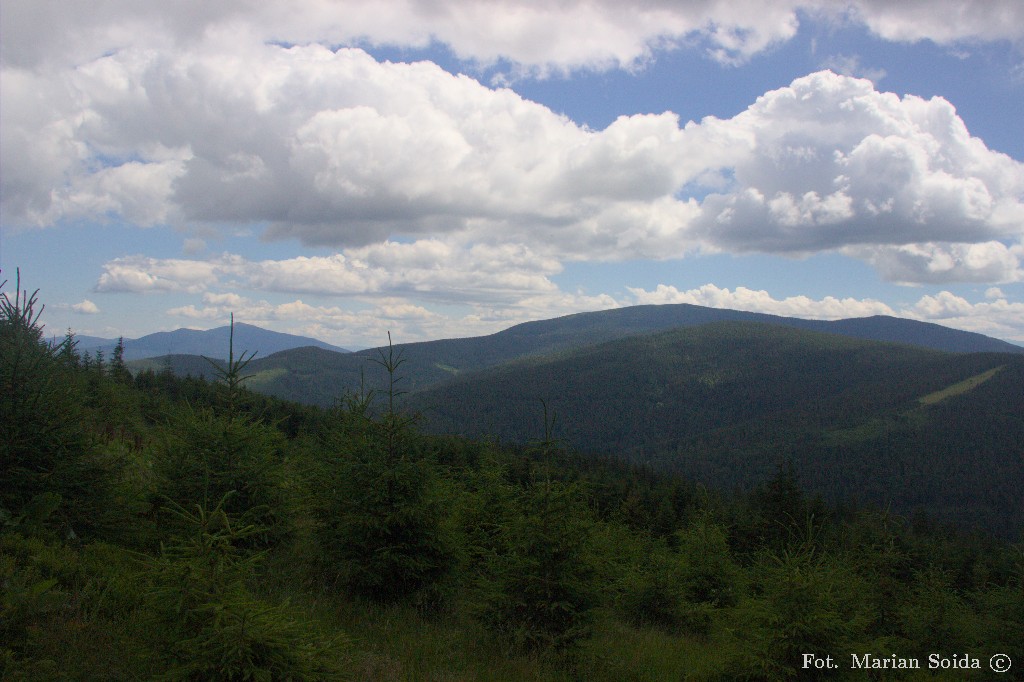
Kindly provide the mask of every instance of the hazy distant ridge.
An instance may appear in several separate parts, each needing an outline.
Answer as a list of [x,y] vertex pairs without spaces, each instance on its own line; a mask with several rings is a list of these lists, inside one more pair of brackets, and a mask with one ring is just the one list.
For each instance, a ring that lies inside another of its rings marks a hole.
[[[226,358],[228,354],[230,327],[225,326],[205,331],[187,329],[181,329],[170,332],[158,332],[135,339],[125,339],[125,360],[135,360],[170,355],[201,355],[219,359]],[[312,346],[341,353],[348,353],[346,349],[312,338],[267,330],[256,326],[237,322],[234,331],[234,346],[236,355],[244,351],[257,352],[260,357],[280,351],[303,347]],[[93,337],[78,337],[78,351],[94,353],[96,349],[101,349],[108,359],[118,340]]]

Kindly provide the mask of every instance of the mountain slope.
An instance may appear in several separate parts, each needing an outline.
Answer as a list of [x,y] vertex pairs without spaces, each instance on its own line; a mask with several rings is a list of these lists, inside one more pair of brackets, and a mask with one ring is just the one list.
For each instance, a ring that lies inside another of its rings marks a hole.
[[[135,360],[170,355],[202,355],[213,358],[226,358],[228,354],[230,327],[226,326],[204,331],[185,329],[168,332],[159,332],[134,339],[125,339],[125,360]],[[346,354],[345,349],[311,338],[267,330],[249,324],[235,323],[234,328],[234,346],[236,355],[244,351],[257,352],[262,356],[290,349],[311,346]],[[99,348],[108,359],[117,343],[117,339],[103,339],[95,337],[78,337],[78,351],[94,353]]]
[[805,328],[857,338],[907,344],[951,352],[965,353],[972,352],[989,352],[1024,353],[1023,347],[977,333],[953,329],[936,324],[902,319],[889,316],[874,316],[863,318],[854,318],[823,322],[811,325]]
[[952,352],[1007,352],[1024,353],[1024,347],[975,333],[952,329],[935,324],[887,316],[878,316],[830,321],[805,319],[726,309],[712,308],[688,304],[633,306],[603,311],[575,314],[552,319],[521,324],[487,338],[500,339],[504,343],[529,343],[538,350],[575,347],[641,333],[658,331],[722,321],[738,321],[759,322],[873,340],[898,342]]
[[981,524],[1004,531],[1024,520],[1024,471],[1020,466],[1024,436],[1024,396],[1018,388],[1024,377],[1024,358],[1018,354],[953,354],[754,323],[719,323],[620,340],[556,357],[521,360],[409,396],[409,407],[421,413],[425,429],[525,443],[542,435],[542,398],[558,417],[555,434],[576,449],[607,453],[684,473],[714,487],[748,486],[767,479],[780,459],[792,459],[811,488],[838,503],[859,499],[907,511],[925,505],[952,521]]
[[[628,338],[557,355],[522,359],[415,393],[415,405],[437,415],[439,425],[451,415],[453,425],[463,418],[460,405],[495,406],[495,422],[474,418],[474,435],[490,434],[522,441],[518,419],[505,416],[522,404],[526,412],[543,399],[566,416],[563,435],[575,446],[590,449],[617,449],[677,442],[678,438],[721,428],[767,414],[777,421],[790,413],[844,419],[914,399],[989,368],[995,356],[987,354],[954,355],[907,346],[859,340],[760,323],[718,322],[700,326]],[[637,433],[617,432],[619,422],[626,418],[646,423],[642,443]],[[834,406],[831,401],[855,396],[854,405]]]
[[[566,352],[617,339],[723,321],[757,322],[868,339],[897,341],[953,352],[1024,352],[1024,348],[977,334],[949,329],[938,325],[888,317],[854,319],[832,322],[800,319],[683,304],[636,306],[567,316],[521,324],[488,336],[395,345],[395,351],[405,360],[400,372],[403,378],[402,390],[419,390],[520,358]],[[369,349],[353,353],[336,354],[304,348],[275,353],[257,344],[241,344],[236,336],[236,349],[260,350],[260,355],[248,369],[259,377],[253,385],[277,397],[313,404],[329,405],[345,393],[358,390],[362,381],[369,388],[385,386],[383,371],[373,360],[379,359],[379,350]],[[178,374],[188,373],[184,367],[175,365],[171,368]]]

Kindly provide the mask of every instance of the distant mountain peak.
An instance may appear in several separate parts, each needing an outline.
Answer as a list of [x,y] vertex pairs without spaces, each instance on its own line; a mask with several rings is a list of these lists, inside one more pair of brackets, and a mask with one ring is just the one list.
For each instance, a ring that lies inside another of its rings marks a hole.
[[[125,339],[125,360],[133,360],[170,355],[201,355],[216,359],[227,358],[231,327],[226,325],[208,330],[200,330],[184,328],[168,332],[158,332],[135,339]],[[340,353],[349,353],[346,349],[309,337],[268,330],[243,322],[234,322],[234,347],[236,354],[245,351],[264,357],[281,351],[308,346],[312,346]],[[117,343],[117,339],[100,339],[87,337],[87,343],[79,343],[79,352],[91,352],[102,350],[108,357]]]

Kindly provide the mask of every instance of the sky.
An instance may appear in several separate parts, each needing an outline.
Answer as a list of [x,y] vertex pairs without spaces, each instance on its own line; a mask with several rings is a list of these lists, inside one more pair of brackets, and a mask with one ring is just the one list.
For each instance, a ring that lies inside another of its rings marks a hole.
[[20,268],[22,289],[38,289],[47,333],[130,338],[183,327],[209,329],[235,320],[353,348],[435,339],[489,334],[525,321],[638,304],[686,303],[820,319],[893,314],[1024,343],[1024,8],[1020,0],[643,0],[489,0],[350,0],[181,2],[6,0],[0,6],[0,269],[10,295]]

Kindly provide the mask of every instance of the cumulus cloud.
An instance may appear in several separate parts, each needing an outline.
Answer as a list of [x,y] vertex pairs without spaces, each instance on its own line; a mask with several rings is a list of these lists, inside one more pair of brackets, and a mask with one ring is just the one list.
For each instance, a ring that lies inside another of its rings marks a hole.
[[[940,44],[950,44],[962,41],[981,40],[1004,40],[1019,41],[1024,35],[1024,6],[1012,0],[998,0],[992,3],[981,0],[906,0],[896,3],[885,0],[858,0],[846,3],[849,20],[862,22],[879,36],[888,40],[906,42],[930,40]],[[812,3],[826,9],[827,3]]]
[[407,244],[392,242],[352,249],[328,257],[304,257],[247,264],[243,269],[250,287],[264,290],[324,294],[380,294],[386,292],[415,293],[435,299],[461,302],[483,298],[489,300],[510,300],[528,293],[551,292],[555,287],[548,277],[561,271],[561,265],[555,260],[538,256],[527,247],[509,244],[496,246],[476,245],[465,247],[454,246],[435,239],[429,239]]
[[[1020,243],[1024,229],[1024,165],[972,138],[950,102],[881,92],[871,82],[825,71],[765,94],[735,118],[683,123],[672,113],[623,116],[603,130],[589,130],[535,102],[430,64],[379,62],[359,48],[327,49],[322,43],[424,45],[436,40],[480,64],[505,60],[527,70],[636,67],[663,49],[698,44],[723,61],[739,61],[792,36],[802,15],[863,24],[891,40],[1015,39],[1024,35],[1021,3],[833,1],[649,2],[641,8],[609,2],[438,3],[390,0],[308,3],[288,8],[243,0],[194,7],[115,0],[95,8],[45,0],[3,3],[0,208],[5,226],[47,226],[64,221],[113,219],[143,226],[174,224],[209,234],[218,226],[340,250],[338,254],[261,263],[127,257],[105,264],[99,291],[201,291],[228,275],[257,287],[282,291],[443,292],[553,291],[549,278],[568,260],[668,259],[714,251],[799,254],[836,249],[873,264],[886,279],[902,282],[1006,282],[1020,279]],[[838,69],[863,72],[855,57],[836,57]],[[938,4],[963,21],[932,20]],[[184,253],[194,255],[204,247],[200,240],[187,240]]]
[[[508,90],[492,89],[428,63],[380,63],[361,50],[249,45],[240,56],[206,48],[178,54],[128,49],[76,68],[48,118],[31,106],[12,105],[3,147],[5,216],[13,222],[47,224],[63,219],[113,216],[142,225],[170,222],[266,226],[267,238],[297,238],[308,245],[368,248],[398,236],[422,241],[424,236],[488,245],[528,244],[541,257],[574,260],[673,258],[704,250],[800,253],[859,245],[990,244],[1019,238],[1024,227],[1024,165],[972,138],[950,102],[880,92],[868,81],[820,71],[767,94],[732,119],[709,118],[682,126],[674,114],[622,116],[602,131],[590,130]],[[966,258],[962,268],[932,269],[936,276],[970,281],[991,277],[997,266],[982,258]],[[37,136],[46,142],[36,160],[22,171],[20,162]],[[886,258],[872,251],[865,257],[884,265]]]
[[[168,316],[219,324],[233,312],[239,320],[323,338],[340,344],[375,345],[391,331],[403,341],[489,334],[522,322],[580,312],[610,309],[624,305],[682,303],[813,319],[837,319],[878,315],[891,315],[923,320],[1024,342],[1024,304],[1008,302],[1000,288],[987,288],[984,302],[974,303],[947,291],[922,296],[915,304],[896,308],[875,299],[795,296],[776,298],[767,291],[738,286],[732,289],[709,284],[686,290],[662,283],[653,289],[628,288],[629,298],[563,291],[549,277],[561,270],[557,262],[537,259],[527,251],[456,246],[430,240],[411,244],[388,243],[378,246],[347,250],[333,256],[253,261],[229,254],[203,261],[133,257],[109,262],[96,288],[101,291],[168,292],[201,293],[201,302],[170,308]],[[284,302],[255,299],[230,290],[235,287],[275,297],[300,293],[339,303],[310,303],[298,298]],[[457,304],[457,308],[438,312],[430,304]],[[89,312],[86,300],[74,309]],[[447,270],[437,264],[442,261],[453,265]]]
[[[982,141],[971,136],[950,103],[938,97],[927,100],[877,91],[870,82],[825,71],[795,80],[791,85],[765,94],[744,112],[726,121],[708,119],[687,129],[697,145],[719,150],[735,179],[730,192],[708,194],[693,228],[704,238],[728,250],[795,253],[830,249],[859,244],[914,244],[927,241],[974,243],[1017,237],[1024,227],[1024,164],[986,148]],[[943,269],[950,278],[983,277],[969,258],[961,270]]]
[[1024,344],[1024,303],[1010,301],[1000,296],[976,303],[972,303],[962,297],[947,291],[942,291],[937,294],[924,296],[913,306],[903,311],[905,316],[941,324],[950,327],[972,331]]
[[894,315],[894,310],[884,303],[872,299],[836,298],[830,296],[817,300],[804,296],[794,296],[776,300],[766,290],[754,290],[741,286],[734,289],[721,288],[709,283],[698,288],[681,291],[674,286],[659,284],[652,292],[638,287],[629,289],[637,304],[663,304],[684,303],[709,307],[739,310],[810,319],[825,319],[829,320],[876,315]]
[[502,59],[535,76],[575,69],[637,68],[662,50],[696,44],[713,58],[728,63],[742,61],[797,34],[801,13],[864,26],[885,39],[910,42],[927,39],[944,44],[975,40],[1019,40],[1024,34],[1024,10],[1016,0],[915,0],[896,3],[881,0],[693,0],[686,2],[666,0],[629,4],[608,0],[575,0],[553,3],[536,0],[499,0],[491,2],[436,3],[431,0],[338,0],[283,4],[244,0],[225,0],[214,3],[144,3],[116,0],[90,6],[58,0],[7,0],[0,15],[7,34],[0,50],[3,63],[25,68],[53,62],[79,64],[114,49],[143,45],[159,49],[187,48],[206,39],[247,37],[252,40],[302,44],[314,42],[336,45],[360,43],[422,47],[436,41],[447,45],[461,59],[487,66]]
[[821,64],[822,68],[830,70],[842,75],[869,79],[876,84],[887,75],[885,69],[878,67],[870,67],[862,64],[861,59],[858,55],[846,55],[838,54],[827,57]]
[[99,307],[89,299],[85,299],[78,303],[70,305],[70,309],[75,313],[91,315],[92,314],[98,314],[100,311]]
[[158,259],[138,255],[115,259],[105,264],[95,287],[97,292],[124,292],[137,293],[160,292],[183,292],[198,293],[217,282],[218,270],[223,270],[223,266],[210,262],[179,259]]
[[940,283],[952,281],[971,282],[1012,282],[1024,279],[1024,269],[1021,265],[1024,248],[1017,246],[1007,246],[997,240],[978,243],[930,243],[895,246],[877,246],[850,248],[847,253],[866,260],[886,279],[894,282],[914,284],[923,283]]
[[[609,258],[624,247],[637,254],[664,249],[657,237],[680,226],[680,210],[670,195],[683,179],[678,121],[673,114],[623,117],[603,131],[590,131],[508,90],[493,90],[468,77],[452,75],[429,63],[403,64],[379,63],[361,50],[257,45],[243,55],[200,50],[179,54],[129,49],[88,63],[69,75],[62,98],[55,95],[47,119],[30,107],[14,107],[3,128],[13,143],[2,146],[4,166],[17,170],[37,139],[53,139],[25,172],[4,173],[4,212],[12,223],[45,225],[66,219],[115,216],[144,226],[161,222],[265,224],[269,238],[298,238],[309,245],[356,246],[378,243],[392,236],[457,233],[533,241],[542,231],[553,251]],[[622,219],[631,220],[630,234],[619,236]]]
[[84,298],[81,302],[72,304],[64,303],[58,303],[53,306],[58,310],[63,310],[82,315],[95,315],[101,312],[99,307],[92,301]]
[[[412,243],[391,242],[346,250],[330,256],[300,257],[277,260],[251,261],[237,255],[225,254],[207,260],[157,259],[137,256],[115,259],[105,264],[96,286],[100,292],[202,292],[209,297],[219,296],[212,289],[238,284],[252,290],[337,296],[380,296],[412,294],[437,301],[462,302],[485,300],[494,303],[515,301],[527,296],[552,293],[558,289],[548,277],[562,271],[559,261],[537,255],[527,247],[514,245],[452,245],[433,238]],[[222,303],[212,298],[207,302]]]
[[667,304],[682,303],[808,319],[832,320],[880,315],[887,315],[931,322],[958,329],[972,331],[1020,343],[1024,342],[1024,303],[1009,302],[1000,290],[992,287],[986,291],[986,301],[973,303],[948,291],[923,296],[913,304],[896,308],[872,299],[840,298],[828,296],[817,300],[803,295],[778,299],[765,290],[754,290],[741,286],[731,290],[710,283],[694,289],[680,290],[673,286],[660,284],[655,289],[629,288],[636,304]]
[[537,0],[443,3],[426,0],[348,0],[280,5],[247,0],[228,0],[199,7],[192,5],[154,5],[115,0],[90,9],[57,0],[13,0],[3,5],[3,21],[11,33],[1,49],[4,62],[26,67],[56,61],[80,63],[112,49],[144,44],[168,48],[195,44],[206,38],[245,35],[253,40],[300,44],[315,42],[337,45],[360,43],[424,47],[433,42],[445,43],[459,58],[485,67],[501,60],[515,64],[514,70],[540,76],[576,69],[636,68],[658,51],[697,39],[711,57],[724,61],[740,61],[774,44],[791,38],[797,31],[796,2],[761,3],[750,0],[703,0],[685,3],[659,2],[629,5],[609,1],[548,3]]

